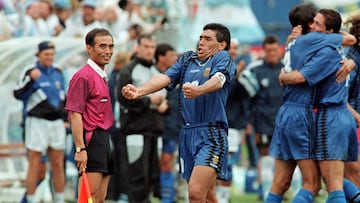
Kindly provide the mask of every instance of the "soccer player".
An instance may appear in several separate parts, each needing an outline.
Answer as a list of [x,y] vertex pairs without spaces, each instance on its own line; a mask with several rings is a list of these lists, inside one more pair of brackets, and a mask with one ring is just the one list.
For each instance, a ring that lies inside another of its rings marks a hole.
[[236,71],[235,65],[227,51],[230,46],[230,32],[223,24],[211,23],[203,26],[203,31],[200,37],[197,53],[191,52],[187,52],[170,68],[163,74],[159,74],[155,76],[146,83],[139,87],[129,84],[122,88],[122,94],[128,99],[135,99],[164,88],[173,89],[179,84],[180,86],[180,108],[183,119],[183,125],[180,137],[179,147],[180,163],[180,169],[188,183],[189,198],[191,203],[210,202],[216,202],[216,178],[227,180],[227,156],[228,150],[227,133],[228,127],[225,109],[230,83],[234,76]]

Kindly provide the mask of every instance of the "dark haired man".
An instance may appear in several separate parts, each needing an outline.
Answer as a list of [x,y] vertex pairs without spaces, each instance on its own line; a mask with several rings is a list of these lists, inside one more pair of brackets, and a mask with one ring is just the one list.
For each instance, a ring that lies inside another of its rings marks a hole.
[[[325,168],[329,162],[324,160],[322,156],[331,154],[332,158],[336,159],[343,155],[344,151],[328,151],[327,145],[320,146],[320,139],[326,140],[325,136],[327,127],[331,125],[326,118],[326,116],[318,117],[324,113],[322,106],[320,114],[314,114],[313,109],[321,106],[324,98],[329,101],[331,100],[335,103],[342,104],[342,99],[329,96],[329,91],[320,87],[326,83],[328,85],[332,83],[337,88],[330,88],[343,93],[344,82],[337,83],[336,78],[337,72],[340,68],[341,56],[337,50],[341,45],[341,43],[348,44],[354,43],[353,36],[343,36],[339,34],[335,34],[327,35],[326,33],[338,33],[341,25],[341,17],[332,11],[333,23],[325,28],[325,23],[324,18],[320,20],[318,14],[314,18],[314,23],[309,20],[308,26],[310,31],[316,31],[305,35],[301,35],[288,45],[288,50],[292,53],[287,58],[287,65],[279,77],[281,84],[298,84],[286,86],[284,97],[284,104],[281,108],[277,117],[274,135],[274,140],[271,145],[270,152],[276,158],[275,173],[276,175],[271,190],[271,195],[266,202],[280,202],[281,194],[285,192],[290,183],[291,175],[296,164],[298,164],[303,176],[303,188],[298,192],[293,201],[298,202],[302,201],[312,202],[314,197],[321,188],[320,179],[320,171],[324,177],[325,181],[328,185],[329,196],[328,202],[342,202],[343,195],[342,191],[342,176],[337,176],[337,171],[331,175],[336,176],[333,182],[328,179],[328,174]],[[300,9],[295,11],[309,13],[310,8],[314,14],[316,9],[308,6],[305,6]],[[297,123],[302,128],[294,132],[292,123]],[[342,158],[350,160],[354,157],[346,152]],[[346,109],[342,112],[347,121],[351,121],[347,114]],[[349,122],[349,127],[347,132],[351,133],[351,122]],[[296,21],[291,21],[293,27],[297,26]],[[320,161],[320,170],[318,168],[316,161]],[[332,135],[336,135],[336,131],[332,131]],[[349,140],[344,140],[343,144],[349,146],[345,144]],[[340,163],[337,161],[331,162],[335,164]],[[294,113],[299,116],[293,117]],[[295,13],[290,12],[290,16]],[[342,95],[344,100],[346,95]],[[320,129],[325,131],[315,131]],[[333,117],[337,119],[338,115]],[[326,152],[323,154],[324,148]]]
[[[259,84],[259,89],[256,94],[251,100],[251,113],[252,117],[250,122],[254,128],[256,144],[260,153],[260,158],[257,165],[259,188],[259,198],[263,198],[267,195],[270,185],[265,183],[265,179],[269,179],[273,175],[270,169],[272,166],[262,167],[265,163],[273,164],[274,160],[268,153],[268,149],[270,144],[275,123],[275,116],[282,103],[282,99],[283,87],[278,82],[278,76],[281,69],[284,65],[281,60],[282,55],[279,40],[273,35],[267,35],[263,41],[262,44],[264,55],[263,59],[257,60],[250,63],[246,68],[254,74],[258,84]],[[266,174],[266,177],[262,178],[262,174]]]
[[197,53],[191,52],[187,52],[171,67],[165,73],[156,75],[143,85],[139,87],[129,84],[125,85],[122,89],[122,93],[125,98],[129,100],[135,100],[141,97],[166,87],[171,90],[180,84],[180,93],[179,97],[180,109],[183,119],[183,125],[180,137],[179,145],[180,169],[184,177],[188,182],[188,189],[190,202],[194,203],[209,202],[216,202],[216,178],[221,179],[227,179],[227,155],[228,151],[227,134],[228,127],[225,108],[231,80],[233,79],[236,71],[236,67],[227,51],[230,46],[230,32],[223,24],[211,23],[204,26],[198,46]]
[[[166,91],[162,90],[137,100],[128,100],[121,95],[121,88],[127,84],[131,84],[139,86],[145,83],[153,76],[159,73],[159,70],[155,67],[153,63],[156,46],[155,40],[151,34],[141,34],[136,42],[138,42],[136,54],[133,60],[125,66],[121,71],[118,83],[118,97],[120,105],[120,124],[122,133],[126,136],[128,160],[129,182],[129,198],[130,202],[148,202],[150,198],[151,189],[160,189],[154,186],[159,183],[159,162],[157,141],[164,131],[163,113],[167,110],[168,106],[166,99]],[[159,196],[158,191],[154,191],[154,196]]]
[[74,156],[79,172],[86,172],[87,174],[92,197],[94,202],[99,203],[104,203],[110,176],[114,172],[113,159],[110,149],[110,135],[107,130],[113,126],[114,120],[108,86],[106,80],[105,65],[109,63],[113,52],[114,43],[112,36],[108,30],[96,28],[87,33],[85,39],[86,47],[89,57],[86,65],[77,72],[74,75],[70,81],[67,97],[66,108],[69,112],[69,117],[72,129],[76,151]]

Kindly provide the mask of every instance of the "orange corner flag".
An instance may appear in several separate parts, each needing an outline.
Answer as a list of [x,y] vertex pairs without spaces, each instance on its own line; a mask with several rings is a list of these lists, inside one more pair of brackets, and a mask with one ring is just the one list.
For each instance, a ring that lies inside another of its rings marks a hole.
[[78,197],[78,199],[77,203],[93,203],[91,195],[91,193],[87,177],[87,175],[84,171],[82,174],[82,179],[80,185],[80,189]]

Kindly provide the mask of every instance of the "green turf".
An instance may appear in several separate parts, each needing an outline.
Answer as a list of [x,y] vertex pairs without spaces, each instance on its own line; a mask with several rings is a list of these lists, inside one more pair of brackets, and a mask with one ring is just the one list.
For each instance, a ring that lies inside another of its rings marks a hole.
[[[263,203],[263,201],[258,199],[258,198],[257,194],[253,193],[249,193],[245,194],[236,196],[232,196],[231,199],[231,203]],[[325,198],[324,196],[320,196],[318,197],[317,197],[314,203],[316,203],[325,202]],[[284,203],[290,203],[291,201],[289,197],[289,200],[285,201],[282,202]]]
[[[237,195],[233,195],[231,198],[231,203],[263,203],[263,201],[258,199],[258,197],[256,193],[243,193],[245,194]],[[325,196],[317,196],[314,202],[315,203],[320,203],[325,202]],[[159,203],[159,200],[155,199],[152,199],[152,203]],[[290,198],[286,201],[283,201],[283,203],[289,203],[291,202],[291,198]],[[186,201],[180,200],[176,202],[179,203],[183,203]],[[288,197],[290,197],[290,195],[291,194],[287,194]]]

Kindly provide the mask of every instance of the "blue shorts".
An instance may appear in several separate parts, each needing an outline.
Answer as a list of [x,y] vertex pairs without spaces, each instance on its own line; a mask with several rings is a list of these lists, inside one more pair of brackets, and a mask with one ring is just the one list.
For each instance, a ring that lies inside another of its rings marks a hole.
[[352,161],[356,161],[358,156],[358,147],[357,134],[356,123],[354,118],[349,110],[344,106],[339,107],[323,108],[318,108],[316,125],[317,129],[317,134],[315,142],[315,160],[331,160]]
[[171,139],[163,138],[162,141],[162,152],[167,153],[174,154],[175,150],[176,152],[177,146],[177,141],[173,139]]
[[199,165],[208,166],[214,168],[217,172],[217,179],[228,180],[227,168],[228,156],[228,150],[227,129],[215,124],[211,125],[207,124],[200,124],[198,125],[184,126],[181,132],[180,136],[179,145],[180,167],[180,172],[183,173],[183,179],[189,180],[194,167]]
[[315,115],[311,108],[308,108],[304,105],[295,104],[291,103],[284,103],[279,110],[276,117],[275,124],[274,132],[272,138],[271,144],[269,150],[269,154],[276,158],[284,160],[293,160],[312,159],[313,155],[314,147],[313,145],[315,133]]

